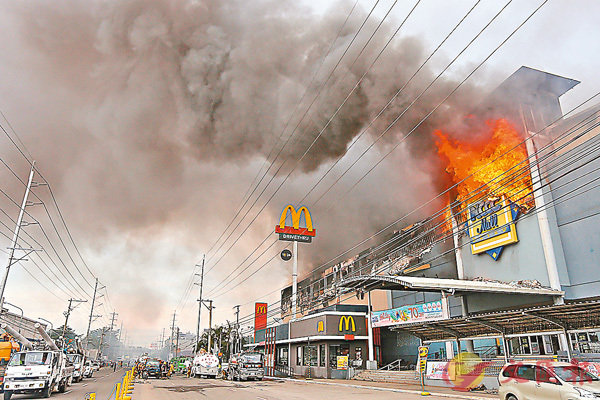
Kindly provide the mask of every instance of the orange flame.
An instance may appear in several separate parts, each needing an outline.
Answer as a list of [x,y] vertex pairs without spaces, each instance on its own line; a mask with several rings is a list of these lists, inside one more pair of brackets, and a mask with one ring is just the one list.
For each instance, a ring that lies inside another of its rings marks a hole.
[[531,179],[526,148],[518,131],[505,119],[487,120],[485,130],[477,133],[476,137],[490,139],[469,142],[453,139],[446,133],[440,130],[433,132],[437,137],[436,144],[439,156],[446,164],[446,171],[457,186],[457,199],[460,203],[459,209],[464,209],[467,205],[488,197],[496,197],[505,195],[511,200],[529,209],[532,200],[531,193]]

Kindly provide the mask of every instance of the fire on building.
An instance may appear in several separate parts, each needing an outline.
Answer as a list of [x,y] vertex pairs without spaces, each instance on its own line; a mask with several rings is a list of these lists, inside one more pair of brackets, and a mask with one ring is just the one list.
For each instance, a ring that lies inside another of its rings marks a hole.
[[[273,363],[281,372],[332,377],[342,376],[338,369],[375,380],[367,369],[389,365],[414,372],[419,344],[429,346],[429,365],[435,369],[465,349],[490,362],[485,372],[488,387],[497,385],[498,368],[509,358],[576,358],[600,369],[600,290],[598,208],[600,170],[599,166],[600,106],[563,114],[558,98],[580,82],[523,66],[503,82],[465,120],[466,131],[452,132],[441,127],[434,132],[439,159],[452,189],[443,193],[443,205],[437,213],[388,235],[380,243],[343,262],[318,271],[298,283],[297,315],[291,315],[291,286],[281,291],[281,323],[271,329]],[[361,333],[346,333],[341,319],[352,316]],[[427,383],[449,385],[449,381],[430,371]],[[255,332],[256,344],[265,343],[265,330]],[[347,367],[334,362],[339,355],[348,357]]]

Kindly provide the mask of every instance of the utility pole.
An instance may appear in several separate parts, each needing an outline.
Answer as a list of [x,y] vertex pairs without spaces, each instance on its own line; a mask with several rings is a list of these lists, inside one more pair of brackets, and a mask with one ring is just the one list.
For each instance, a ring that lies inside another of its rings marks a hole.
[[110,329],[108,330],[112,331],[114,326],[114,322],[118,313],[114,312],[112,312],[111,314],[111,318]]
[[95,281],[94,293],[92,299],[91,307],[90,312],[88,324],[86,338],[86,351],[89,347],[90,335],[90,331],[93,315],[95,304],[96,296],[98,285],[98,278],[96,278]]
[[198,310],[197,330],[196,335],[196,344],[194,347],[194,352],[196,352],[197,347],[200,340],[200,325],[201,321],[202,299],[203,281],[204,273],[205,259],[205,255],[204,255],[202,260],[201,269],[201,279],[199,287]]
[[174,340],[175,327],[176,311],[174,311],[173,316],[171,331],[170,344],[170,349],[169,353],[172,354],[173,350]]
[[232,307],[236,309],[235,315],[236,313],[236,340],[234,344],[234,353],[236,353],[238,352],[239,338],[239,317],[240,305],[235,305],[237,306]]
[[179,343],[180,329],[178,326],[176,329],[177,330],[176,339],[175,356],[176,358],[178,355]]
[[[202,303],[209,311],[209,328],[208,337],[207,348],[207,352],[211,353],[212,332],[212,310],[216,307],[213,307],[213,300],[203,300]],[[207,307],[206,303],[210,304]]]
[[103,342],[105,331],[105,327],[103,327],[102,330],[101,337],[99,342],[98,351],[97,359],[99,359],[101,358]]
[[74,308],[72,305],[73,302],[80,303],[87,302],[87,300],[80,300],[71,298],[70,300],[69,298],[69,303],[67,311],[64,313],[65,317],[65,321],[62,332],[63,348],[66,348],[66,339],[65,337],[68,320],[71,312],[76,306]]
[[[26,206],[33,204],[28,204],[28,197],[31,189],[34,173],[35,160],[32,163],[27,185],[17,220],[11,243],[8,261],[3,278],[0,284],[0,313],[3,311],[4,294],[10,269],[12,265],[20,261],[24,261],[29,254],[35,250],[32,249],[21,249],[17,248],[17,244],[19,237],[20,230],[23,225],[23,217]],[[14,254],[16,250],[23,250],[27,252],[23,257],[15,259]]]

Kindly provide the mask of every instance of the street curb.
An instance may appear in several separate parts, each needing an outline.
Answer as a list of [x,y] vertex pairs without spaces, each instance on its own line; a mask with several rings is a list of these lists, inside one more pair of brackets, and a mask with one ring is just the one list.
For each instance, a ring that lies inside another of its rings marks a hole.
[[[420,395],[421,391],[402,389],[387,388],[381,387],[338,383],[332,382],[314,381],[310,381],[291,378],[278,378],[269,377],[269,379],[278,380],[283,380],[300,383],[311,384],[316,384],[338,386],[348,387],[361,389],[367,389],[385,391],[391,392],[415,394]],[[434,392],[428,392],[433,396],[443,397],[448,398],[472,400],[490,400],[490,397],[469,396],[457,394],[438,393]]]

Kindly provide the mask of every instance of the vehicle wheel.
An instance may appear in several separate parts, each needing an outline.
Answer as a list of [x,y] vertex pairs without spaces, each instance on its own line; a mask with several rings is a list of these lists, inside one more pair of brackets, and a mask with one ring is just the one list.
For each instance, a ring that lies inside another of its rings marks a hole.
[[4,400],[10,400],[12,396],[12,391],[4,391]]
[[49,398],[51,394],[51,387],[49,386],[42,391],[42,397],[45,398]]
[[142,378],[144,379],[148,379],[149,376],[147,372],[145,372],[142,374]]
[[59,393],[64,393],[66,390],[67,382],[65,381],[66,382],[59,383],[58,388]]
[[513,395],[509,395],[507,398],[507,400],[518,400],[517,397]]

